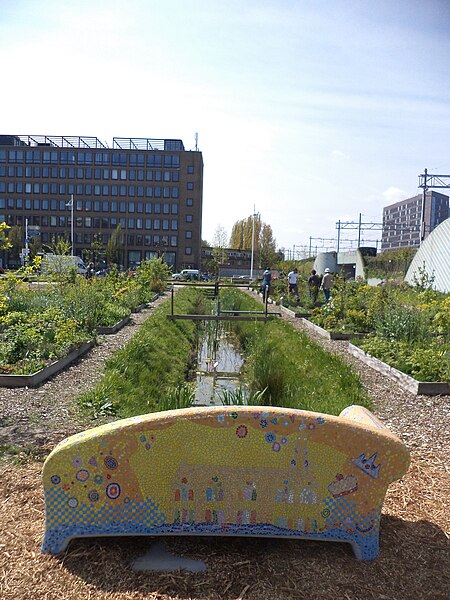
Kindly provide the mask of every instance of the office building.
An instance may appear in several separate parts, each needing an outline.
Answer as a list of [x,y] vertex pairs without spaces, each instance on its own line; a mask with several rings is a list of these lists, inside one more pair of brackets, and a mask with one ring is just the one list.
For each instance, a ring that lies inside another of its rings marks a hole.
[[0,135],[0,221],[6,221],[8,225],[22,227],[24,232],[27,223],[30,235],[38,236],[44,250],[54,240],[62,237],[73,243],[75,256],[87,257],[92,250],[92,244],[105,247],[114,231],[120,226],[121,236],[121,263],[126,267],[132,267],[146,259],[161,257],[176,270],[184,268],[200,268],[203,172],[202,154],[199,150],[186,151],[180,139],[114,138],[110,148],[95,137],[50,136],[36,135],[16,136]]
[[[388,206],[383,208],[383,225],[381,251],[407,247],[419,247],[421,242],[422,211],[423,193],[413,197]],[[424,239],[442,222],[449,217],[449,197],[445,195],[428,189],[425,200],[424,226]]]

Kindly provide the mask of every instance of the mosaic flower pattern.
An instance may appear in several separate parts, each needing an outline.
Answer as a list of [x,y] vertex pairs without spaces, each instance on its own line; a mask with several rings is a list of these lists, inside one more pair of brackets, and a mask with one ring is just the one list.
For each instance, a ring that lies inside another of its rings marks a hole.
[[352,544],[358,558],[371,559],[377,555],[380,512],[387,484],[405,473],[409,459],[405,446],[387,430],[364,425],[364,408],[352,407],[361,412],[359,422],[348,423],[348,408],[345,419],[303,411],[273,408],[255,412],[251,407],[187,408],[170,417],[147,415],[106,425],[69,438],[55,448],[45,463],[43,475],[46,506],[46,530],[42,551],[56,553],[64,550],[70,538],[80,536],[131,534],[168,534],[267,535],[347,541]]

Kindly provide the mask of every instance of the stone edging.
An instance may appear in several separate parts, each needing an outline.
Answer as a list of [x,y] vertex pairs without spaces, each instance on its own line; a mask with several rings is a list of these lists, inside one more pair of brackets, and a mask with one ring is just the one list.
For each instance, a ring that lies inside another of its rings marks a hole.
[[52,363],[40,370],[32,374],[28,375],[5,374],[0,376],[0,387],[16,388],[17,387],[36,387],[41,383],[52,376],[65,368],[70,364],[85,354],[96,344],[93,340],[89,342],[86,342],[59,360]]
[[297,312],[291,309],[280,304],[279,303],[279,308],[283,311],[287,313],[289,316],[297,318],[307,318],[311,316],[311,313],[303,312]]
[[353,338],[357,338],[360,339],[366,337],[367,334],[363,333],[351,333],[331,332],[313,323],[309,320],[305,318],[302,318],[302,323],[306,329],[310,329],[311,331],[329,340],[349,340]]
[[375,370],[381,373],[398,384],[402,388],[416,395],[429,395],[450,394],[450,385],[445,382],[422,382],[417,380],[374,357],[366,353],[361,349],[349,342],[348,347],[349,353],[363,362]]

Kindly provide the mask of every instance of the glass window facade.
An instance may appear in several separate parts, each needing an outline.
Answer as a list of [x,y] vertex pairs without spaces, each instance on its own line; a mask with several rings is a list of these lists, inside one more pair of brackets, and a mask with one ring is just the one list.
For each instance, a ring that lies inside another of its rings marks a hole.
[[[169,253],[173,264],[182,269],[186,249],[178,246],[181,240],[190,239],[192,255],[189,259],[189,266],[193,263],[200,267],[200,241],[197,248],[195,240],[200,240],[201,212],[201,175],[203,168],[201,153],[185,152],[180,140],[157,140],[153,150],[153,142],[141,150],[140,145],[145,141],[123,139],[111,148],[102,148],[102,144],[93,138],[49,138],[35,139],[31,136],[22,136],[16,146],[0,145],[0,208],[4,213],[0,217],[14,224],[23,224],[26,218],[32,223],[41,226],[41,241],[57,236],[69,238],[71,226],[71,208],[68,204],[72,196],[74,200],[75,253],[81,255],[85,244],[90,244],[94,238],[106,242],[119,224],[123,230],[124,258],[144,256],[140,246],[148,245],[148,252],[154,252],[152,245],[161,243],[173,250]],[[195,175],[195,186],[193,181],[186,175]],[[188,219],[184,207],[190,207]]]

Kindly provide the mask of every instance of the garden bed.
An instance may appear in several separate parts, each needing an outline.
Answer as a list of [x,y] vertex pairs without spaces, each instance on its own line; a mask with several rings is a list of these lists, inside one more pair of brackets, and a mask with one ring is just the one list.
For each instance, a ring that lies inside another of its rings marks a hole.
[[349,343],[348,348],[348,352],[375,370],[381,373],[397,383],[402,388],[416,395],[437,395],[450,393],[450,384],[446,382],[425,382],[419,381],[391,366],[372,356],[353,344]]
[[336,340],[340,340],[361,339],[366,337],[367,333],[347,333],[341,332],[329,331],[315,324],[311,321],[305,318],[302,318],[302,322],[306,328],[327,339]]
[[147,303],[143,303],[137,306],[132,309],[132,313],[136,313],[140,312],[148,306],[148,304]]
[[[131,318],[130,314],[122,319],[112,326],[97,326],[96,330],[98,334],[103,334],[107,335],[116,333],[126,325],[128,324]],[[140,311],[135,311],[138,312]]]
[[290,308],[286,307],[281,304],[277,303],[280,307],[280,309],[290,316],[297,318],[308,318],[312,315],[311,314],[310,312],[300,311],[296,311]]
[[71,352],[64,357],[52,363],[40,370],[32,374],[27,375],[7,374],[0,374],[0,387],[7,387],[11,388],[22,387],[36,387],[43,382],[62,370],[88,352],[93,347],[95,343],[93,340],[82,344],[76,349]]

